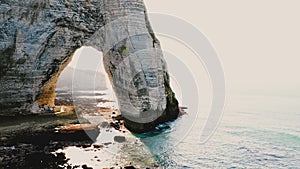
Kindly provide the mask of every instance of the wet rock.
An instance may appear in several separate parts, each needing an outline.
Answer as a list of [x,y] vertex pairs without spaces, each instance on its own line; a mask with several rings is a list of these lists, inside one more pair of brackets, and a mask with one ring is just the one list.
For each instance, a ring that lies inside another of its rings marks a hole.
[[124,169],[137,169],[133,166],[125,166]]
[[157,167],[156,168],[160,166],[156,164],[154,164],[153,167]]
[[99,149],[99,148],[103,148],[104,146],[100,144],[94,144],[93,147]]
[[91,147],[91,144],[85,144],[80,147],[84,148],[88,148]]
[[100,125],[101,128],[106,128],[110,126],[108,122],[104,121],[105,122],[101,122]]
[[86,169],[94,169],[91,167],[89,167],[85,164],[81,166],[83,167],[81,168]]
[[114,139],[115,142],[119,142],[119,143],[123,142],[127,141],[126,140],[125,136],[115,136]]
[[116,122],[111,122],[110,125],[117,130],[120,130],[120,124]]
[[112,142],[108,142],[103,144],[106,146],[107,146],[111,144],[112,144]]
[[0,141],[1,139],[1,141],[5,141],[9,138],[5,137],[1,137]]
[[118,121],[123,120],[124,120],[124,117],[121,115],[117,115],[119,116],[114,116],[113,119]]

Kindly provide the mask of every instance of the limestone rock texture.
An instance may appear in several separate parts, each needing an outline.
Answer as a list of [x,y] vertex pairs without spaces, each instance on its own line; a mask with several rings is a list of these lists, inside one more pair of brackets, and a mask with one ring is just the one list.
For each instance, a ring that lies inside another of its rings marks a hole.
[[137,132],[143,132],[154,128],[156,124],[178,118],[178,103],[173,92],[170,87],[167,69],[159,43],[152,30],[148,20],[145,6],[143,0],[28,0],[24,1],[16,0],[0,0],[0,93],[0,115],[22,115],[43,113],[40,108],[44,106],[54,106],[55,92],[57,79],[62,71],[71,60],[75,50],[83,46],[91,46],[103,53],[104,59],[104,65],[118,99],[120,110],[125,119],[127,127]]

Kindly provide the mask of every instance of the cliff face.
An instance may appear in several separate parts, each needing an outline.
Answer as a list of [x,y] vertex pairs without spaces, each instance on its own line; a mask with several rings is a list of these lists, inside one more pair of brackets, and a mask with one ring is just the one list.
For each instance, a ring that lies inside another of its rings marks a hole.
[[41,113],[39,107],[45,105],[54,106],[55,89],[58,76],[71,59],[75,50],[82,46],[91,46],[103,53],[104,57],[105,68],[110,77],[120,105],[120,109],[127,122],[127,127],[137,131],[144,131],[158,123],[177,118],[178,112],[178,103],[169,85],[169,80],[166,65],[158,41],[152,31],[147,18],[145,6],[142,0],[29,0],[25,1],[13,0],[1,0],[0,9],[0,16],[1,20],[0,29],[0,106],[2,115],[12,115]]

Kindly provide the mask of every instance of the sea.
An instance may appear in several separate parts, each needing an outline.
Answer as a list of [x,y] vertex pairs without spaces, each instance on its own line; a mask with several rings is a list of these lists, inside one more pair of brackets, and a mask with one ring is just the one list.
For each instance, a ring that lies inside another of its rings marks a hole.
[[[300,168],[300,115],[299,98],[295,97],[269,96],[254,94],[246,94],[232,97],[224,111],[223,116],[217,129],[211,138],[205,143],[200,142],[201,127],[205,120],[199,115],[195,118],[188,114],[182,117],[175,122],[170,123],[169,127],[161,133],[157,135],[144,138],[144,142],[154,155],[159,164],[165,168]],[[189,130],[180,130],[183,128],[189,128],[194,120],[197,123]]]

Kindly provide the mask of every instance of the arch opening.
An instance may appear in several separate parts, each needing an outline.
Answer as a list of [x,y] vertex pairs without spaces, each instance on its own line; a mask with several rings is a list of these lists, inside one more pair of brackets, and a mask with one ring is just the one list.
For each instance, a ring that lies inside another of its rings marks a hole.
[[58,71],[45,85],[38,101],[38,105],[41,107],[46,106],[53,107],[53,112],[57,115],[62,116],[76,114],[81,116],[85,114],[94,115],[103,111],[113,110],[118,111],[118,104],[109,77],[105,70],[103,63],[103,53],[92,47],[84,46],[75,51],[70,57],[61,64]]

